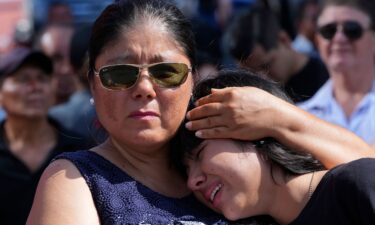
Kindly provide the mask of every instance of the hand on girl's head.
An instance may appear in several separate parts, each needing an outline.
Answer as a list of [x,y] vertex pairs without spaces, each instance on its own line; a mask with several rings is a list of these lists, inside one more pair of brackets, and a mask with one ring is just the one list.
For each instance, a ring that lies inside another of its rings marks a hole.
[[186,123],[186,127],[190,130],[196,131],[197,136],[203,138],[232,138],[246,140],[254,140],[269,136],[268,132],[268,128],[274,124],[271,116],[270,118],[271,113],[275,113],[277,109],[282,107],[285,102],[269,93],[260,89],[253,87],[229,87],[222,89],[212,89],[211,94],[201,98],[196,101],[197,107],[191,110],[187,113],[187,117],[190,121]]

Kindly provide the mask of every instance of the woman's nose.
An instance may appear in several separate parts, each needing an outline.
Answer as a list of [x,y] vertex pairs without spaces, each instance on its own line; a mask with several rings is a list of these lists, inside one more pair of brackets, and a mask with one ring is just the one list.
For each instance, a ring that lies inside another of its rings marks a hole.
[[141,99],[151,99],[156,97],[155,86],[154,88],[153,82],[149,76],[148,73],[147,69],[142,69],[139,75],[141,77],[139,77],[137,82],[134,87],[133,93],[132,94],[134,98]]
[[189,189],[194,190],[192,191],[198,190],[202,187],[206,180],[206,177],[204,173],[197,169],[190,169],[188,173],[188,179],[187,184],[189,188]]

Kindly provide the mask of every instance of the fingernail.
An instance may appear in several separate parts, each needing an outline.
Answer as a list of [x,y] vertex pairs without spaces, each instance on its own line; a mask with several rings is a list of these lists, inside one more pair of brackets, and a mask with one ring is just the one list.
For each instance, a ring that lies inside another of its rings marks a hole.
[[202,132],[201,131],[197,131],[196,133],[195,131],[195,136],[200,137],[198,138],[202,138]]
[[185,126],[187,129],[191,129],[191,125],[192,127],[191,122],[187,122],[185,125]]
[[187,112],[186,117],[188,119],[190,119],[190,114],[191,113]]

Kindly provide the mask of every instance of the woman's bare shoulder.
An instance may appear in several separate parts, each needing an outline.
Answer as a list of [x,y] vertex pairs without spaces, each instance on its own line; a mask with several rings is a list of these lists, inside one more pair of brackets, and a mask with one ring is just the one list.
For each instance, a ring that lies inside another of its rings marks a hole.
[[28,224],[99,224],[99,220],[91,193],[84,179],[79,171],[73,163],[64,159],[60,159],[51,163],[44,172],[39,182],[34,201],[27,223]]

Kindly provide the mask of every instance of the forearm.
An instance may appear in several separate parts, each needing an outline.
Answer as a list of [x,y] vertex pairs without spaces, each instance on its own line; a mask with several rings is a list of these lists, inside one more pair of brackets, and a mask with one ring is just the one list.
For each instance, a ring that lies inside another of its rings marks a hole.
[[328,169],[340,164],[364,157],[375,157],[375,151],[361,139],[350,131],[335,125],[326,122],[294,106],[281,108],[284,112],[274,116],[278,116],[277,122],[275,122],[274,131],[274,137],[287,146],[294,149],[312,154],[317,159]]

